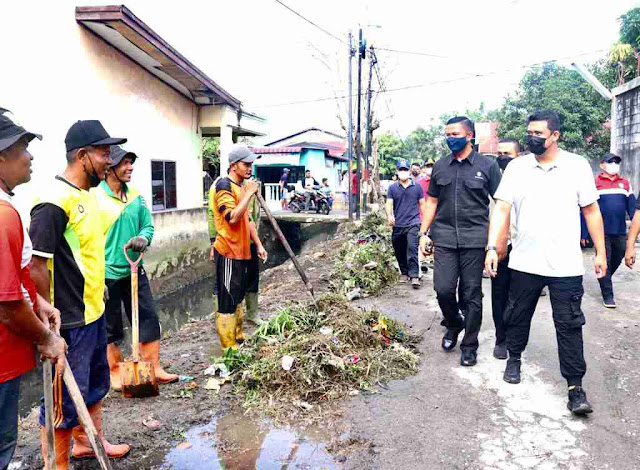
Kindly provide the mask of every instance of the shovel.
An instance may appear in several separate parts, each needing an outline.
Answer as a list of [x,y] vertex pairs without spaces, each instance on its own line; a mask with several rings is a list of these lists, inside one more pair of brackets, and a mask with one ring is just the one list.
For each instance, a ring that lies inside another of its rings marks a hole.
[[131,268],[131,287],[132,309],[132,319],[131,323],[132,331],[132,361],[128,361],[119,363],[122,388],[122,396],[129,398],[142,398],[156,396],[160,395],[153,365],[149,362],[140,362],[139,339],[139,319],[138,296],[138,266],[144,256],[142,252],[135,262],[130,259],[125,248],[124,250],[125,257],[129,263]]

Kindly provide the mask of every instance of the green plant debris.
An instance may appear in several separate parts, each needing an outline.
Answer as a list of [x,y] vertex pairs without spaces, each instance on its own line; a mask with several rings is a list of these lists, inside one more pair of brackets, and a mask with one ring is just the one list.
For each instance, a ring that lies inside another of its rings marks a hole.
[[[309,410],[318,404],[346,396],[356,390],[369,390],[376,385],[416,373],[419,359],[413,347],[420,337],[410,334],[404,325],[375,311],[363,311],[354,307],[341,295],[331,294],[318,299],[319,309],[303,303],[292,303],[260,327],[254,335],[238,350],[229,352],[214,362],[224,362],[233,373],[234,391],[242,396],[246,407],[254,407],[276,414],[289,406]],[[284,364],[291,360],[286,355],[294,359],[287,371]]]
[[378,295],[382,289],[398,280],[398,271],[391,241],[391,230],[382,212],[378,211],[370,214],[364,218],[361,224],[353,228],[349,238],[342,247],[331,278],[331,284],[334,291],[345,294],[357,288],[369,294]]

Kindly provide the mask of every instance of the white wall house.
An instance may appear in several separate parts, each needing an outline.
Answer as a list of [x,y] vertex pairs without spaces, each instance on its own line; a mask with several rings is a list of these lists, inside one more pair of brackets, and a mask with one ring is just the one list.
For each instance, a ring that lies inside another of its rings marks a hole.
[[40,2],[36,9],[31,2],[4,2],[2,8],[3,21],[0,36],[3,45],[0,96],[0,106],[11,110],[26,127],[44,135],[44,141],[33,143],[34,165],[33,183],[19,189],[18,203],[24,205],[34,186],[45,184],[65,167],[64,137],[71,124],[79,119],[99,119],[111,135],[126,137],[130,140],[124,147],[138,154],[133,181],[155,211],[193,208],[203,206],[201,136],[220,136],[222,156],[239,135],[259,136],[263,134],[264,120],[243,110],[240,102],[203,73],[124,6],[79,7],[67,0],[52,2]]

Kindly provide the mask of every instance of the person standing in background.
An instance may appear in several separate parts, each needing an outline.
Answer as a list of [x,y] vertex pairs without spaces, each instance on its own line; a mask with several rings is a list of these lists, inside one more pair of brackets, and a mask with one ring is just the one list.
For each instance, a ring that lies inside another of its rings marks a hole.
[[[626,216],[633,220],[635,212],[636,199],[628,180],[620,176],[620,168],[621,158],[615,154],[607,153],[602,157],[600,167],[602,172],[595,177],[595,182],[599,197],[598,203],[604,224],[605,244],[608,268],[606,273],[599,281],[604,306],[608,308],[617,308],[613,289],[612,278],[625,256],[626,244]],[[581,246],[586,247],[589,236],[584,216],[581,215]]]
[[290,172],[290,168],[285,168],[281,176],[279,183],[280,190],[281,206],[283,210],[288,210],[288,192],[289,192],[288,188]]

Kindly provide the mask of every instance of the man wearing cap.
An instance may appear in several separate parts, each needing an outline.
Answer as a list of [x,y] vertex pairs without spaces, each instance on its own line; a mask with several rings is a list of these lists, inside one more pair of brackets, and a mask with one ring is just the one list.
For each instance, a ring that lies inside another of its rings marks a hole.
[[410,278],[412,286],[416,289],[420,287],[418,254],[420,221],[425,209],[425,201],[421,186],[412,179],[410,171],[411,164],[406,160],[399,160],[397,164],[398,181],[390,185],[387,192],[386,211],[389,224],[392,228],[392,242],[395,254],[400,270],[402,281],[407,282]]
[[32,245],[19,214],[12,203],[13,191],[16,186],[30,181],[32,156],[27,149],[30,141],[41,136],[27,131],[16,123],[12,116],[7,110],[0,108],[0,254],[0,341],[0,469],[5,470],[9,465],[17,443],[18,431],[18,408],[21,376],[35,367],[34,343],[44,359],[51,359],[59,365],[58,370],[64,367],[64,355],[67,347],[64,340],[59,336],[60,313],[37,294],[37,290],[30,276],[30,263],[32,255]]
[[[616,308],[612,282],[612,277],[620,265],[625,255],[626,243],[626,216],[633,220],[635,209],[636,199],[628,180],[620,176],[620,169],[621,157],[612,153],[606,153],[601,160],[600,167],[602,172],[595,177],[595,182],[599,197],[598,204],[603,218],[605,238],[605,246],[608,270],[602,278],[598,279],[603,299],[603,305],[608,308]],[[581,246],[586,247],[589,234],[584,216],[581,215]]]
[[[96,196],[106,237],[106,283],[109,293],[105,311],[107,330],[107,356],[109,364],[111,388],[121,390],[119,363],[123,361],[122,352],[118,343],[124,339],[122,319],[122,304],[131,323],[131,268],[124,254],[123,247],[138,254],[129,256],[133,259],[141,255],[151,243],[154,232],[153,220],[149,208],[139,191],[130,185],[133,170],[137,155],[118,146],[111,146],[112,163],[105,180],[96,188],[91,190]],[[139,269],[138,293],[139,307],[140,354],[143,361],[150,362],[154,367],[156,380],[161,384],[178,381],[178,375],[167,373],[160,364],[160,349],[161,329],[147,275],[141,262]]]
[[288,189],[290,170],[289,168],[284,168],[282,175],[279,182],[282,210],[288,210],[288,203],[287,199],[289,190]]
[[[107,357],[107,337],[104,313],[105,277],[105,239],[101,214],[94,195],[89,192],[90,188],[98,186],[105,177],[111,163],[110,146],[127,142],[122,138],[111,138],[98,120],[78,121],[71,126],[65,138],[67,165],[65,170],[48,184],[32,208],[30,233],[33,243],[32,277],[41,296],[50,301],[61,311],[61,334],[69,346],[67,358],[90,414],[108,455],[114,458],[122,457],[130,451],[129,445],[111,445],[104,437],[102,414],[102,401],[110,387],[109,368]],[[71,436],[74,440],[73,457],[95,457],[84,429],[79,423],[75,407],[64,386],[61,406],[62,421],[56,430],[56,460],[58,469],[68,469]],[[46,435],[42,426],[41,439],[44,462],[48,453]],[[44,405],[40,411],[40,425],[44,426]]]
[[267,253],[258,236],[255,225],[250,219],[248,210],[252,199],[259,189],[259,184],[251,178],[252,164],[257,157],[245,145],[235,144],[229,154],[229,175],[219,179],[215,185],[212,203],[212,209],[216,232],[216,237],[213,246],[216,271],[216,290],[218,301],[218,310],[216,314],[216,325],[222,349],[237,348],[237,340],[242,341],[245,337],[243,326],[244,320],[244,312],[241,305],[248,287],[248,268],[251,258],[250,240],[254,242],[258,258],[266,261]]

